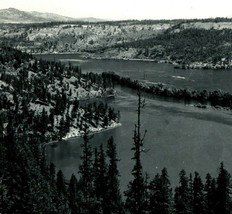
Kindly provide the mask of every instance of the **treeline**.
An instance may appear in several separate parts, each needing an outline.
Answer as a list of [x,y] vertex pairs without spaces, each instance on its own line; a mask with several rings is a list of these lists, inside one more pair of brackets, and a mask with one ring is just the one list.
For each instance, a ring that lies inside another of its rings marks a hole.
[[180,100],[184,100],[188,102],[191,101],[199,102],[203,105],[209,104],[217,108],[223,107],[227,108],[232,109],[232,94],[228,92],[223,91],[219,89],[214,91],[202,90],[203,91],[196,90],[192,90],[185,88],[184,89],[180,88],[169,87],[164,85],[161,83],[154,85],[149,86],[136,80],[133,80],[127,77],[122,77],[114,73],[103,73],[104,78],[110,78],[115,84],[119,84],[130,88],[135,89],[141,88],[142,91],[155,95],[172,98]]
[[20,64],[26,60],[32,59],[32,55],[31,55],[27,53],[22,52],[16,49],[12,48],[8,46],[2,46],[1,49],[0,60],[1,64],[4,64],[10,62],[14,62],[14,64],[13,64],[16,70],[19,66]]
[[215,18],[196,19],[173,19],[167,20],[169,19],[161,20],[163,19],[159,20],[143,20],[139,21],[137,20],[138,23],[142,23],[147,24],[152,23],[150,24],[163,23],[173,23],[177,24],[184,23],[201,22],[205,23],[212,22],[218,23],[219,22],[231,22],[232,20],[232,18],[220,17],[217,17]]
[[[98,148],[93,149],[91,146],[91,138],[86,127],[83,137],[81,162],[76,171],[78,176],[73,175],[67,180],[61,170],[56,169],[54,165],[46,162],[44,151],[40,139],[35,136],[29,136],[25,130],[21,132],[15,133],[13,124],[9,123],[7,127],[7,132],[0,132],[0,196],[0,211],[2,214],[23,213],[27,214],[38,213],[46,213],[103,214],[122,214],[126,213],[137,214],[157,213],[172,214],[230,214],[232,210],[231,185],[231,176],[221,163],[216,179],[208,173],[203,181],[202,177],[196,172],[188,175],[183,169],[179,174],[179,184],[173,190],[166,167],[151,180],[148,175],[143,173],[141,162],[137,160],[140,156],[137,149],[142,147],[133,146],[131,150],[135,152],[133,159],[135,164],[131,172],[134,178],[128,185],[128,189],[124,192],[125,200],[122,199],[122,193],[120,189],[120,177],[118,169],[118,164],[119,158],[117,154],[116,145],[112,137],[107,142],[106,151],[102,145]],[[141,138],[136,130],[133,138],[135,143],[142,142]]]
[[[162,169],[161,173],[157,174],[151,181],[144,176],[143,181],[144,182],[141,186],[139,191],[142,196],[138,207],[137,199],[133,198],[126,198],[125,209],[131,213],[142,213],[186,214],[207,214],[211,213],[218,214],[228,214],[232,212],[230,190],[231,192],[231,177],[227,170],[224,167],[222,162],[219,171],[219,173],[216,179],[209,174],[206,175],[205,181],[202,180],[198,172],[195,172],[194,175],[190,174],[189,177],[183,169],[179,174],[179,185],[172,190],[172,186],[169,179],[168,173],[166,168]],[[134,191],[138,191],[135,188]]]
[[54,164],[48,164],[46,161],[43,147],[41,147],[42,142],[35,136],[31,137],[25,132],[15,134],[13,127],[9,124],[5,133],[1,130],[0,159],[0,211],[2,214],[23,213],[27,214],[38,213],[101,213],[122,213],[123,206],[121,196],[119,192],[119,187],[117,163],[118,160],[116,152],[116,148],[112,138],[108,140],[106,154],[101,144],[100,149],[91,150],[89,143],[89,137],[86,132],[83,137],[84,141],[82,145],[83,149],[83,153],[81,157],[82,163],[77,170],[81,178],[77,179],[74,174],[68,182],[65,178],[61,170],[56,170]]

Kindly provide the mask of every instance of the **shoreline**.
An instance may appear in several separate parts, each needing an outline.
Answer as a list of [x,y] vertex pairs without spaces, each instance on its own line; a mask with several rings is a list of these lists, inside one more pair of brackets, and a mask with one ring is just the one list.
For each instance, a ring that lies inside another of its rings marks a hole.
[[[135,58],[128,58],[106,57],[86,56],[85,54],[87,53],[79,52],[61,52],[53,53],[49,52],[47,53],[32,53],[31,52],[32,56],[49,55],[80,55],[81,59],[86,60],[86,59],[97,60],[115,60],[132,61],[143,61],[147,62],[164,63],[170,63],[168,62],[164,62],[164,60],[147,59]],[[73,59],[64,59],[67,60],[75,60]],[[59,58],[58,60],[60,60]]]
[[135,81],[129,78],[123,77],[119,75],[112,73],[107,73],[105,74],[112,78],[112,81],[121,86],[124,86],[132,89],[136,89],[136,91],[139,87],[143,92],[154,95],[162,97],[171,98],[175,100],[181,100],[195,103],[201,107],[203,107],[203,105],[209,104],[214,107],[218,109],[219,108],[228,109],[232,110],[232,105],[230,101],[232,98],[232,93],[227,92],[222,90],[203,90],[201,91],[193,89],[194,90],[188,90],[184,88],[169,87],[165,87],[162,83],[157,85],[153,84],[152,86],[149,86],[149,84],[144,83],[140,81]]
[[[46,55],[79,55],[80,59],[83,60],[114,60],[131,61],[146,62],[163,63],[172,65],[175,69],[187,70],[190,69],[202,69],[209,70],[207,69],[218,70],[231,70],[232,68],[232,64],[217,64],[219,63],[214,64],[210,62],[191,62],[186,64],[184,63],[180,63],[166,59],[162,59],[158,60],[156,59],[142,58],[133,58],[113,57],[92,56],[85,52],[61,52],[53,53],[49,52],[47,53],[32,53],[33,56]],[[68,61],[73,59],[66,59]]]
[[[61,139],[63,140],[58,140],[52,141],[48,143],[44,144],[47,146],[50,146],[55,145],[59,143],[62,143],[69,140],[82,137],[82,133],[79,132],[79,134],[75,134],[69,137],[65,137]],[[89,129],[91,130],[89,134],[89,135],[93,135],[99,133],[111,130],[112,129],[118,128],[122,126],[122,124],[120,123],[116,123],[112,124],[113,125],[106,127],[108,128],[103,128],[95,130],[93,130]]]

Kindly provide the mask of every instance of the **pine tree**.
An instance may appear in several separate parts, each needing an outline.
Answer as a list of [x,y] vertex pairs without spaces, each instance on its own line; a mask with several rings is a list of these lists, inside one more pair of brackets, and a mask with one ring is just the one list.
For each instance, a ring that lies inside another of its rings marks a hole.
[[194,198],[193,189],[193,178],[192,173],[190,173],[189,178],[189,193],[190,199],[189,200],[191,201],[189,201],[192,212],[193,210],[193,196]]
[[7,197],[9,204],[5,204],[4,211],[3,213],[50,213],[54,211],[55,205],[51,201],[53,193],[52,193],[48,179],[45,175],[49,173],[46,172],[47,168],[48,167],[44,167],[42,172],[41,163],[41,159],[37,157],[39,153],[32,153],[32,146],[29,142],[28,136],[23,133],[17,133],[17,139],[14,135],[11,128],[10,129],[11,125],[9,125],[7,135],[3,140],[3,144],[5,148],[6,166],[4,171],[4,175],[2,181],[7,190]]
[[159,206],[161,195],[161,188],[160,175],[158,174],[156,174],[154,178],[150,183],[149,188],[150,195],[149,200],[149,213],[160,213],[160,206]]
[[59,196],[63,195],[65,196],[67,195],[67,191],[66,189],[64,176],[61,170],[59,170],[57,174],[56,185],[58,193]]
[[205,183],[204,188],[205,197],[204,195],[205,201],[205,214],[215,214],[216,212],[215,206],[216,204],[216,182],[214,178],[213,179],[209,173],[206,175],[206,179]]
[[144,107],[144,101],[142,101],[140,88],[139,87],[138,94],[138,109],[137,107],[138,114],[138,118],[136,126],[135,124],[134,134],[133,141],[134,139],[134,144],[132,148],[134,152],[134,157],[132,158],[135,162],[135,164],[132,171],[132,174],[134,178],[128,185],[128,189],[125,193],[126,198],[126,202],[125,206],[130,212],[131,213],[136,214],[140,214],[145,213],[146,206],[145,193],[145,186],[142,168],[141,161],[141,148],[143,145],[144,137],[141,136],[141,124],[140,120],[141,108]]
[[227,170],[224,168],[224,164],[222,162],[219,170],[219,174],[217,178],[216,185],[216,200],[217,198],[216,205],[216,213],[219,214],[229,214],[232,212],[230,212],[232,208],[231,205],[231,196],[230,198],[231,190],[231,177]]
[[163,198],[163,203],[162,201],[163,209],[163,213],[172,213],[172,190],[169,178],[168,173],[166,168],[164,168],[161,172],[161,177],[160,175],[161,183]]
[[30,188],[29,183],[31,179],[29,168],[27,168],[27,164],[30,166],[29,154],[26,154],[22,144],[20,146],[19,140],[13,134],[10,127],[8,129],[8,135],[4,139],[4,143],[6,150],[5,149],[6,154],[5,156],[7,160],[6,161],[7,166],[4,171],[3,178],[4,183],[8,189],[8,193],[9,199],[12,203],[9,207],[5,207],[5,213],[9,213],[20,212],[26,208],[27,212],[24,213],[29,213],[31,208],[30,203],[31,202],[30,195]]
[[93,180],[94,182],[93,165],[92,149],[89,143],[90,138],[89,136],[88,127],[86,126],[84,127],[83,144],[81,145],[83,149],[81,159],[81,163],[79,167],[80,180],[79,181],[81,189],[80,191],[81,195],[80,208],[80,213],[87,214],[96,213],[97,209],[95,209],[96,207],[96,199],[94,195]]
[[105,159],[105,154],[103,149],[103,145],[101,143],[100,147],[99,156],[99,174],[98,181],[99,179],[98,186],[98,196],[100,196],[101,208],[102,206],[103,213],[106,213],[106,198],[107,184],[107,180],[106,175],[107,167]]
[[179,185],[175,190],[174,201],[174,206],[176,214],[192,214],[191,193],[189,185],[189,179],[186,175],[186,172],[183,170],[182,169],[179,175],[180,178]]
[[204,186],[201,179],[200,175],[196,172],[195,171],[195,175],[193,183],[193,214],[203,214],[205,210],[205,205],[204,190]]
[[157,174],[154,179],[150,182],[149,191],[150,189],[150,194],[149,213],[157,213],[168,214],[172,213],[172,191],[168,175],[167,170],[168,169],[164,168],[161,173],[161,175]]
[[99,209],[101,209],[103,213],[107,213],[105,212],[106,208],[106,200],[107,182],[106,173],[107,167],[105,159],[105,154],[103,149],[103,145],[101,143],[99,150],[95,149],[95,153],[94,170],[94,193],[98,202],[99,206]]
[[110,137],[107,144],[107,155],[109,159],[109,164],[107,172],[107,182],[106,201],[106,213],[111,214],[122,214],[123,212],[123,205],[120,192],[119,181],[118,176],[119,178],[119,172],[117,167],[117,163],[119,160],[117,157],[116,145],[114,142],[114,141],[113,137]]

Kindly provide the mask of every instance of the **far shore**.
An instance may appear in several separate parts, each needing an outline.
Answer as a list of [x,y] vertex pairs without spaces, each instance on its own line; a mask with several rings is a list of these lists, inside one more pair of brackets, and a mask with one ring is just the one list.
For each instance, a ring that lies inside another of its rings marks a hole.
[[[140,58],[118,57],[117,56],[113,57],[108,57],[94,56],[86,52],[45,52],[43,53],[32,53],[32,55],[38,55],[36,56],[43,55],[79,55],[81,61],[82,60],[115,60],[132,61],[151,62],[157,63],[161,63],[170,64],[176,69],[211,69],[215,70],[228,69],[232,69],[232,64],[214,64],[210,62],[191,62],[187,64],[183,63],[178,63],[175,61],[165,59],[161,59],[157,60],[158,59]],[[66,59],[66,61],[72,61],[72,59]]]
[[[165,63],[169,63],[163,60],[157,60],[151,59],[145,58],[147,59],[135,58],[128,58],[106,57],[86,56],[86,53],[84,52],[46,52],[48,53],[44,52],[46,53],[32,53],[32,55],[38,55],[36,56],[45,55],[80,55],[81,59],[85,60],[89,59],[94,60],[117,60],[134,61],[144,61],[160,63],[162,62]],[[67,60],[74,60],[72,59],[64,59]]]

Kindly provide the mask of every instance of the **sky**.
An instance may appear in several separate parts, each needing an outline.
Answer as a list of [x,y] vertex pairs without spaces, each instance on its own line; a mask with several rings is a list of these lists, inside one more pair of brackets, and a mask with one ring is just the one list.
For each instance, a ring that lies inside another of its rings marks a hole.
[[92,17],[113,20],[138,19],[140,20],[145,19],[159,19],[202,18],[228,17],[232,17],[232,0],[0,0],[0,9],[5,9],[11,7],[21,10],[28,11],[50,12],[59,14],[65,16],[76,18]]

